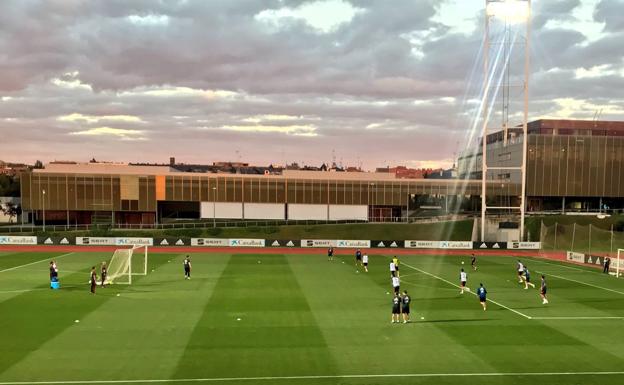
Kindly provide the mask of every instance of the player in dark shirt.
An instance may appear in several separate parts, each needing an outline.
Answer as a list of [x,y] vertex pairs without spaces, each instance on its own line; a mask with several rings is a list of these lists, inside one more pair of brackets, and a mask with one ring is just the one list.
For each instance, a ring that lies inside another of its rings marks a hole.
[[474,252],[471,257],[471,265],[474,271],[478,270],[477,269],[476,262],[476,258]]
[[477,290],[477,295],[479,296],[479,300],[482,306],[484,311],[486,311],[487,307],[487,302],[486,297],[487,291],[483,285],[484,284],[480,283],[480,287]]
[[184,271],[185,279],[190,279],[191,271],[191,264],[190,257],[187,255],[183,263],[184,267]]
[[107,267],[106,262],[102,262],[101,267],[101,286],[104,287],[105,287],[105,283],[107,275]]
[[540,295],[543,301],[543,304],[547,304],[549,303],[546,297],[547,291],[547,287],[545,277],[546,276],[542,275],[541,278]]
[[360,250],[361,249],[357,249],[355,255],[355,265],[357,266],[359,263],[361,266],[362,262],[362,254]]
[[91,270],[90,276],[90,280],[91,288],[90,290],[92,294],[96,294],[95,293],[97,282],[97,278],[96,269],[94,265]]
[[400,321],[400,309],[401,299],[398,294],[399,293],[395,293],[392,304],[392,323],[399,323]]
[[328,259],[329,260],[333,260],[333,255],[334,251],[332,246],[330,246],[327,251]]
[[402,301],[402,305],[403,323],[405,323],[409,322],[410,312],[410,308],[411,298],[408,294],[406,290],[403,293]]

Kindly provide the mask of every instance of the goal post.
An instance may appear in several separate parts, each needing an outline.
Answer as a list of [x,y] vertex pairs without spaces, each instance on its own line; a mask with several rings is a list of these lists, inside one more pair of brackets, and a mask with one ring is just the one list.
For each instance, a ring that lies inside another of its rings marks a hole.
[[138,245],[131,248],[121,249],[117,249],[113,254],[108,265],[107,271],[108,273],[106,283],[127,284],[132,284],[132,276],[139,275],[147,275],[148,257],[148,246],[144,245]]
[[614,275],[617,277],[621,277],[624,272],[624,249],[618,249],[617,252],[617,256],[615,260],[611,260],[611,262],[609,268],[609,273]]

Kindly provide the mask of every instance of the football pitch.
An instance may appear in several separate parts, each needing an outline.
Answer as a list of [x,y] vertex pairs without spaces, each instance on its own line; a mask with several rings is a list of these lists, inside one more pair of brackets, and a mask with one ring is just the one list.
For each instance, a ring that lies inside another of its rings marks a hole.
[[[478,272],[471,271],[469,256],[400,256],[401,288],[412,296],[412,323],[391,324],[391,288],[388,267],[391,255],[371,254],[368,274],[355,267],[353,256],[339,255],[329,262],[321,249],[318,255],[192,253],[192,280],[184,280],[182,262],[186,254],[177,254],[173,248],[171,253],[150,253],[148,275],[133,278],[133,285],[112,285],[91,296],[87,282],[90,267],[110,258],[111,254],[98,252],[0,253],[0,384],[214,383],[225,384],[529,384],[624,384],[624,281],[581,267],[523,257],[538,287],[540,273],[547,276],[550,304],[542,305],[537,289],[526,290],[516,281],[515,258],[503,256],[478,257]],[[48,260],[57,259],[62,290],[48,289]],[[481,281],[487,287],[489,304],[485,313],[473,293]],[[458,294],[459,268],[465,267],[472,293]]]

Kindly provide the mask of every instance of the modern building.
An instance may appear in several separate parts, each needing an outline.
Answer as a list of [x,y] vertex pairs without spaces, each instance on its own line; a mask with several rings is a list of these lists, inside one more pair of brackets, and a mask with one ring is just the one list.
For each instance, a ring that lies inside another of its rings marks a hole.
[[[36,223],[42,223],[45,214],[46,223],[70,224],[107,223],[147,224],[160,223],[172,218],[247,220],[322,220],[401,221],[418,209],[434,207],[444,212],[477,211],[481,186],[479,181],[397,179],[393,173],[378,173],[284,170],[281,175],[215,174],[180,172],[169,166],[141,166],[89,163],[85,164],[50,164],[43,168],[22,174],[21,190],[23,209],[30,213]],[[500,189],[499,182],[491,188]],[[520,189],[512,186],[518,195]]]
[[[527,164],[526,175],[527,181],[527,211],[595,211],[609,209],[624,209],[624,122],[607,121],[559,120],[542,119],[528,123]],[[488,163],[490,167],[508,166],[521,164],[523,141],[521,128],[508,129],[507,143],[505,144],[502,130],[487,136]],[[479,151],[466,151],[458,158],[458,168],[459,178],[481,178],[481,145]],[[494,170],[488,172],[487,177],[490,181],[514,184],[520,182],[520,171]]]

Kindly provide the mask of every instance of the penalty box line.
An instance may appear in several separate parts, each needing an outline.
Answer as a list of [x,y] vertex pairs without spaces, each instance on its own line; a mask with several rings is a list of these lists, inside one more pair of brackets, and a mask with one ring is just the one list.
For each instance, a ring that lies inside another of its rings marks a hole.
[[560,279],[569,281],[581,284],[595,288],[615,293],[619,294],[624,295],[624,292],[608,288],[577,280],[549,273],[538,271],[536,271],[537,273],[542,274]]
[[164,379],[140,379],[118,380],[79,380],[57,381],[28,381],[0,382],[0,385],[45,385],[68,384],[80,385],[99,384],[130,384],[153,383],[177,383],[226,382],[235,381],[239,382],[246,381],[267,381],[335,379],[360,379],[383,378],[411,378],[476,377],[544,377],[571,376],[619,376],[624,375],[624,371],[609,371],[595,372],[588,371],[584,372],[519,372],[499,373],[495,372],[477,373],[416,373],[394,374],[356,374],[334,375],[313,375],[291,376],[269,376],[247,377],[184,378]]
[[[461,287],[443,278],[425,271],[405,263],[406,262],[401,262],[401,264],[406,266],[412,269],[420,272],[424,274],[432,277],[448,284],[454,287],[461,289]],[[489,302],[491,302],[500,307],[510,311],[527,319],[532,319],[532,317],[502,304],[498,302],[491,299],[488,299]],[[469,293],[477,297],[477,294],[471,290]]]

